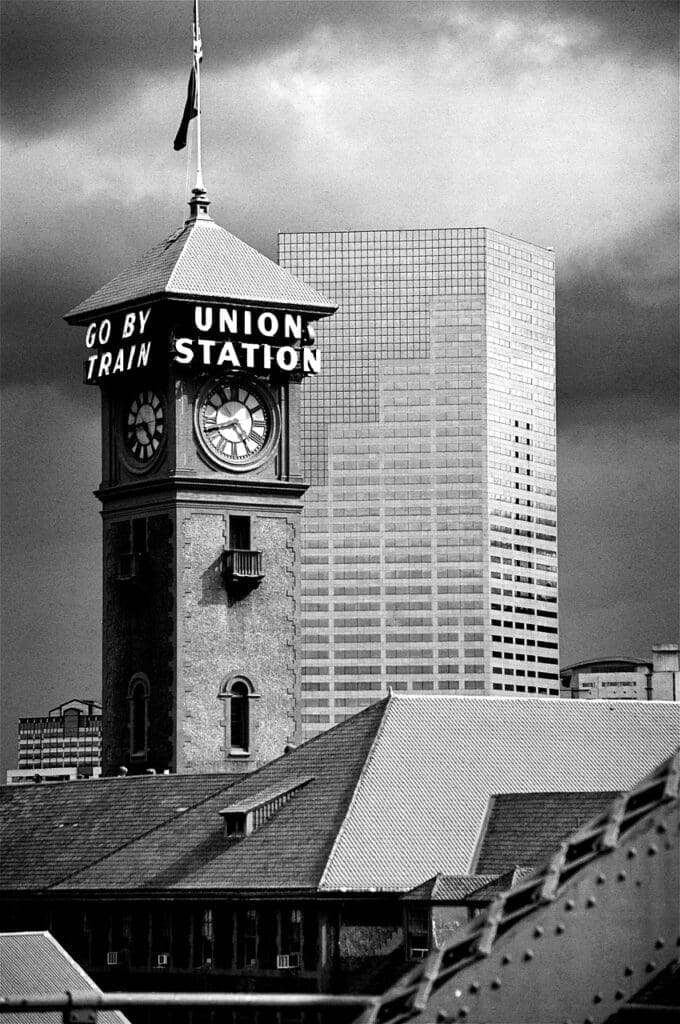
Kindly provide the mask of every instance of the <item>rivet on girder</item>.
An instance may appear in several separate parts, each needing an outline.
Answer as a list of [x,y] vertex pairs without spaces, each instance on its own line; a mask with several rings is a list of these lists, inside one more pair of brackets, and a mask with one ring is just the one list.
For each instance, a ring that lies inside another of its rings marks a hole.
[[562,923],[558,923],[555,930],[557,935],[558,934],[563,934],[565,930],[565,925]]
[[663,834],[667,832],[667,826],[665,823],[661,822],[657,825],[657,831],[659,834]]
[[448,1024],[453,1020],[444,1010],[439,1010],[436,1015],[436,1019],[439,1024]]
[[614,995],[615,1000],[620,1000],[624,998],[624,994],[621,990],[617,990]]
[[624,970],[624,976],[629,977],[633,975],[633,970],[630,966],[626,966]]
[[544,929],[541,925],[537,925],[534,930],[534,936],[537,937],[541,937],[544,933]]
[[658,852],[658,847],[654,844],[650,844],[650,845],[648,849],[648,854],[649,856],[653,856],[657,854]]
[[504,954],[502,958],[501,963],[504,965],[510,964],[512,961],[512,957],[508,954]]
[[593,1000],[594,1003],[598,1004],[602,1002],[603,998],[602,994],[598,992],[594,995]]
[[524,960],[529,961],[533,959],[534,957],[534,951],[530,948],[525,951],[524,956]]
[[623,881],[627,878],[627,874],[625,870],[622,870],[618,872],[617,878],[619,881]]
[[473,994],[474,994],[478,993],[480,989],[480,985],[478,982],[474,981],[470,984],[469,988],[469,992]]
[[589,896],[586,902],[586,906],[589,908],[595,907],[597,903],[596,899],[593,896]]
[[635,858],[637,855],[637,850],[635,847],[631,847],[628,851],[626,856],[630,859]]
[[665,945],[665,943],[664,938],[660,937],[656,940],[655,944],[655,948],[658,949],[662,949]]
[[588,1016],[588,1017],[584,1019],[584,1024],[595,1024],[594,1018],[590,1016]]
[[597,884],[603,884],[606,880],[606,875],[603,873],[599,873],[596,878]]
[[651,973],[655,970],[657,965],[655,961],[651,960],[646,964],[645,969],[647,973]]
[[569,911],[573,910],[575,907],[575,901],[572,899],[568,899],[565,903],[565,908],[568,912]]
[[469,1014],[469,1008],[466,1006],[464,1006],[460,1008],[458,1016],[462,1019],[466,1018]]
[[502,983],[500,978],[498,977],[497,977],[492,980],[491,984],[491,988],[496,990],[500,988]]

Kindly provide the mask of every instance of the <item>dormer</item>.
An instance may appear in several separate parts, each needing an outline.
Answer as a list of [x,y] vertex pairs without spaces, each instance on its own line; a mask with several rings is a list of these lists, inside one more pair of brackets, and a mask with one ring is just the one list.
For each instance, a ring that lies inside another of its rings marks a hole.
[[253,833],[269,820],[280,808],[291,800],[301,789],[314,780],[313,776],[291,778],[278,786],[267,788],[233,803],[218,811],[223,820],[223,830],[225,838],[230,839],[239,838]]

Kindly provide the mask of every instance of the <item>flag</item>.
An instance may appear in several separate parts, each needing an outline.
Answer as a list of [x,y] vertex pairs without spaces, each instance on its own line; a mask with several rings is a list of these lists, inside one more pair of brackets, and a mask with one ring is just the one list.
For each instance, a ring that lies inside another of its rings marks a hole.
[[187,97],[181,122],[174,141],[174,150],[178,151],[186,147],[188,129],[190,120],[197,116],[198,112],[197,99],[197,92],[196,69],[192,67],[188,84]]
[[181,123],[174,141],[174,150],[178,151],[186,147],[189,122],[198,115],[198,67],[203,58],[202,43],[198,18],[198,0],[194,0],[194,10],[192,36],[193,63],[188,85],[187,97]]

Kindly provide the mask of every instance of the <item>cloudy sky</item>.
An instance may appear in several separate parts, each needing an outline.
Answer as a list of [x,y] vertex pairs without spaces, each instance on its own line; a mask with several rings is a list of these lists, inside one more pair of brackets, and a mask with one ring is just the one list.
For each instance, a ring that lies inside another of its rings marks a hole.
[[[677,220],[678,10],[676,3],[580,2],[236,2],[202,0],[204,164],[215,220],[274,258],[277,230],[460,226],[490,226],[556,249],[558,273],[558,424],[562,662],[610,654],[648,657],[653,642],[678,640]],[[191,0],[2,1],[2,344],[3,768],[15,762],[16,716],[39,714],[70,696],[97,697],[100,691],[100,525],[97,502],[99,435],[97,389],[82,386],[83,330],[65,326],[60,315],[184,221],[187,163],[171,146],[183,108],[191,51]]]

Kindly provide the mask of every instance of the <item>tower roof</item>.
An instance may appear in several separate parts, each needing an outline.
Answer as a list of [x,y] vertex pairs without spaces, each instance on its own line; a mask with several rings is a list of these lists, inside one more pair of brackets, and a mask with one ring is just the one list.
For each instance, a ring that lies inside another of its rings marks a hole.
[[251,303],[257,305],[290,307],[322,316],[329,315],[337,308],[335,304],[301,280],[215,223],[206,213],[191,216],[182,228],[152,248],[131,265],[67,313],[64,318],[71,323],[78,323],[92,316],[139,302],[164,298],[199,298],[218,302]]

